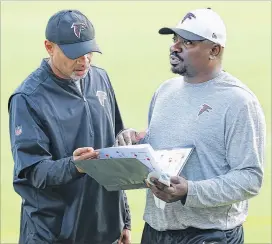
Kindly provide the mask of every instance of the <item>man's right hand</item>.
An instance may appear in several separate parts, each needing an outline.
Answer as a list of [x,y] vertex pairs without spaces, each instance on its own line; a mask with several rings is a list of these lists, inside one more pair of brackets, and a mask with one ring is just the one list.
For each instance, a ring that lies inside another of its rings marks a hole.
[[114,146],[121,146],[132,145],[137,144],[140,140],[144,138],[146,134],[146,132],[137,132],[136,130],[132,129],[127,129],[122,131],[117,135]]
[[[99,153],[95,151],[94,150],[92,147],[82,147],[84,148],[79,148],[74,151],[73,154],[73,160],[76,161],[91,159],[96,159]],[[78,172],[83,173],[84,173],[84,171],[76,166]]]

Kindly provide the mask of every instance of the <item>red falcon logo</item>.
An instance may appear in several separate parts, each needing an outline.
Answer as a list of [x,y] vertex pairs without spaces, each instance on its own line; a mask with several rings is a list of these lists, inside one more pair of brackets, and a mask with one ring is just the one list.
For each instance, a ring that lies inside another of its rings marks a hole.
[[203,104],[202,107],[199,112],[198,115],[199,116],[206,111],[206,112],[210,112],[208,111],[213,109],[208,105],[207,104]]
[[73,23],[71,27],[72,28],[74,29],[74,34],[79,38],[80,38],[81,32],[87,28],[86,24],[82,23]]

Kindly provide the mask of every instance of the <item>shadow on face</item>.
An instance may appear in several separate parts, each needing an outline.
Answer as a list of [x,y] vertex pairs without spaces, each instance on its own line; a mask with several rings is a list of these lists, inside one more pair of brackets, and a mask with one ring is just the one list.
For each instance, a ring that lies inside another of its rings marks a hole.
[[69,59],[62,51],[58,45],[54,43],[47,40],[45,40],[45,47],[50,57],[50,65],[54,73],[59,77],[65,79],[73,80],[75,81],[84,78],[88,72],[91,63],[92,53],[85,54],[85,55],[73,60],[74,59]]
[[212,42],[208,40],[195,41],[187,40],[175,34],[173,38],[173,43],[170,48],[170,59],[171,69],[173,73],[179,74],[184,76],[193,77],[199,73],[208,72],[216,67],[216,66],[221,64],[221,61],[223,52],[223,48],[218,44]]

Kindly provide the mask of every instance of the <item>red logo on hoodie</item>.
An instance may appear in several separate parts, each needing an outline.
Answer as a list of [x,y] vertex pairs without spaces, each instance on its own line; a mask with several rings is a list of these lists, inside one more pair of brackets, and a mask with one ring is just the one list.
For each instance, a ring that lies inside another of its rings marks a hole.
[[202,107],[199,112],[198,115],[199,116],[206,111],[207,112],[208,112],[213,109],[208,105],[207,104],[203,104]]

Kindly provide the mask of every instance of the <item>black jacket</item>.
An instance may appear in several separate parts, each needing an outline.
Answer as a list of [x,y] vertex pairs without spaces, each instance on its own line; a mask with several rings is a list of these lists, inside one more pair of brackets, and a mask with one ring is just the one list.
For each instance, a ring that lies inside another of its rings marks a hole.
[[75,149],[88,146],[96,149],[113,145],[116,134],[124,127],[122,121],[111,83],[105,70],[92,66],[88,74],[82,82],[83,96],[74,83],[69,81],[56,78],[45,58],[39,68],[32,73],[17,89],[9,100],[10,128],[10,137],[14,162],[14,189],[22,198],[20,238],[19,244],[38,243],[67,243],[110,244],[118,238],[123,228],[130,228],[130,212],[124,192],[109,192],[86,174],[79,174],[74,166],[72,155]]

